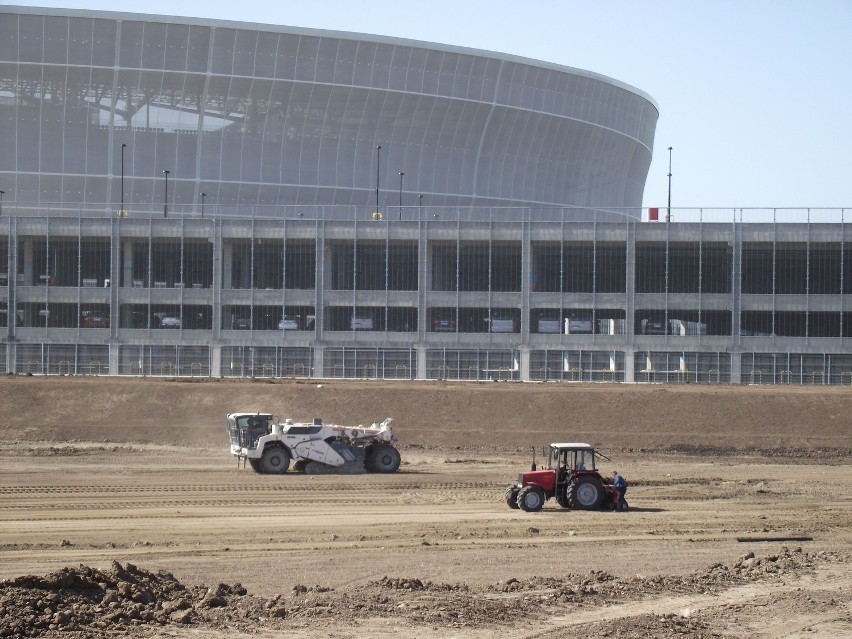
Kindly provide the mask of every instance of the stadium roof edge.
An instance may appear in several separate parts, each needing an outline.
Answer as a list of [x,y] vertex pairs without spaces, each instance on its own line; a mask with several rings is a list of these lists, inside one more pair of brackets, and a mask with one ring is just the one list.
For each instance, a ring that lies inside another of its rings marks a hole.
[[568,66],[510,54],[446,44],[380,35],[299,27],[192,17],[78,9],[0,5],[0,13],[13,14],[39,15],[63,17],[78,17],[172,23],[215,27],[234,28],[320,37],[332,37],[344,39],[366,39],[378,43],[403,45],[440,50],[448,52],[493,58],[502,61],[520,63],[583,76],[605,82],[634,94],[650,102],[659,114],[659,105],[649,94],[633,86],[605,75],[590,71]]

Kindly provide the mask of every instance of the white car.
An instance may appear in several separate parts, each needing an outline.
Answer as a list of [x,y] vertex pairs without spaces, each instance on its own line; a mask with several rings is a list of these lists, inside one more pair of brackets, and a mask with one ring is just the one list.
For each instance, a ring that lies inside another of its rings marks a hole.
[[297,320],[291,317],[285,316],[278,322],[278,330],[298,330],[298,325]]
[[161,318],[160,325],[161,328],[181,328],[181,320],[180,316],[169,315],[165,315]]

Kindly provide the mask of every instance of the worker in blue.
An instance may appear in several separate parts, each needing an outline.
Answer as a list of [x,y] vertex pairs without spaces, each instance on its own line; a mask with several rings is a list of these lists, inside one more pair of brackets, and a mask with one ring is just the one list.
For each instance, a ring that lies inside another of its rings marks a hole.
[[627,481],[617,471],[613,471],[613,485],[618,492],[618,499],[616,505],[616,511],[628,511],[628,504],[625,498],[626,491],[628,486]]

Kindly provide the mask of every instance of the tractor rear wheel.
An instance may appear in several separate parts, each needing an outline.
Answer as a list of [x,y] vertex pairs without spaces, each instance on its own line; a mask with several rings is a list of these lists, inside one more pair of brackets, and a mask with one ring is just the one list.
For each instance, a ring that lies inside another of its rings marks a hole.
[[507,488],[505,492],[505,500],[508,506],[513,509],[519,509],[518,500],[519,487],[515,485],[512,485]]
[[369,472],[386,473],[396,472],[399,468],[401,463],[401,456],[397,449],[390,445],[381,443],[369,446],[366,451],[365,462],[365,467]]
[[265,474],[282,474],[288,470],[290,461],[289,453],[284,447],[274,446],[265,449],[261,457],[261,472]]
[[537,512],[542,509],[546,498],[542,488],[535,485],[529,485],[519,490],[517,498],[517,504],[519,508],[526,512]]
[[593,476],[583,476],[573,480],[570,490],[570,504],[572,508],[580,510],[594,510],[600,508],[604,498],[604,491],[602,482],[597,478]]

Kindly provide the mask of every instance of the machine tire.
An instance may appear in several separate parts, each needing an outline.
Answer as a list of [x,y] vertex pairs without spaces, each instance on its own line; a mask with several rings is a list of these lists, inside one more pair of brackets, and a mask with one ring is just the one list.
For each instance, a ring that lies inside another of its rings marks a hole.
[[294,462],[293,467],[294,472],[305,472],[305,468],[308,460],[300,459]]
[[401,463],[401,456],[397,449],[388,444],[373,444],[367,448],[365,460],[365,467],[369,472],[386,473],[396,472],[399,468]]
[[579,510],[592,510],[599,509],[604,499],[604,488],[602,483],[597,477],[591,476],[581,476],[574,480],[570,488],[570,494],[569,499],[571,508]]
[[505,492],[505,500],[508,506],[513,509],[519,509],[518,500],[518,495],[519,489],[516,485],[512,485],[507,488]]
[[517,499],[517,504],[520,509],[526,512],[537,512],[541,510],[546,500],[545,493],[541,487],[534,485],[527,485],[518,492]]
[[248,459],[249,465],[255,472],[259,474],[263,472],[262,468],[261,459]]
[[264,474],[283,474],[288,470],[290,462],[289,452],[285,447],[279,446],[272,446],[264,449],[261,459],[261,472]]

